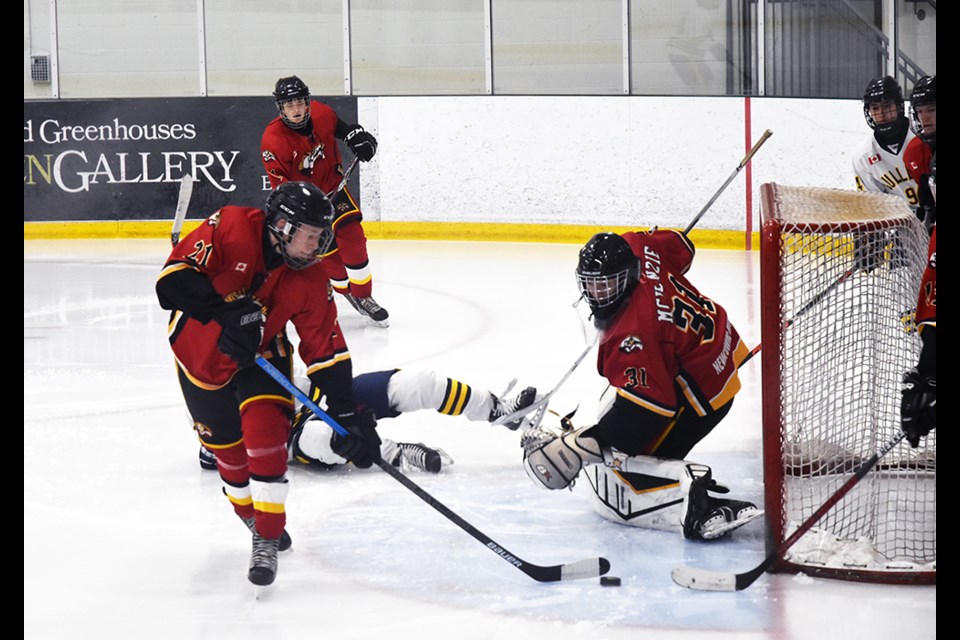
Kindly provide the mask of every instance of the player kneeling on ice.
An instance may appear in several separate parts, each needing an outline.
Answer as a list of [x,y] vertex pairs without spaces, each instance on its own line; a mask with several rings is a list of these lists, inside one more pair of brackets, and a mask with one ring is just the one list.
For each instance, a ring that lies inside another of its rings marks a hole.
[[[492,422],[500,417],[531,405],[536,400],[536,389],[530,386],[509,398],[502,399],[490,392],[426,370],[422,371],[394,369],[362,374],[353,378],[353,392],[358,405],[372,411],[378,422],[386,418],[394,418],[406,412],[432,409],[442,414],[454,416],[462,415],[472,421]],[[292,459],[302,463],[327,468],[346,463],[346,459],[335,452],[332,447],[337,437],[330,426],[304,408],[295,423],[291,433],[289,450]],[[422,443],[399,443],[382,437],[380,449],[382,459],[403,470],[415,469],[435,473],[454,461],[442,449],[430,447]],[[322,396],[314,385],[309,394],[318,404]],[[518,420],[516,424],[507,424],[508,428],[516,429],[519,424]]]
[[576,274],[581,296],[589,306],[594,327],[599,331],[598,371],[611,384],[595,425],[575,430],[567,416],[561,430],[531,429],[522,438],[525,470],[535,483],[549,489],[570,488],[583,470],[593,490],[594,506],[602,516],[623,524],[656,529],[679,529],[687,539],[716,539],[763,514],[753,504],[709,495],[729,491],[713,480],[710,467],[686,460],[687,453],[726,416],[740,387],[737,367],[749,354],[723,307],[701,294],[685,277],[696,250],[680,232],[655,229],[645,233],[598,233],[581,249]]

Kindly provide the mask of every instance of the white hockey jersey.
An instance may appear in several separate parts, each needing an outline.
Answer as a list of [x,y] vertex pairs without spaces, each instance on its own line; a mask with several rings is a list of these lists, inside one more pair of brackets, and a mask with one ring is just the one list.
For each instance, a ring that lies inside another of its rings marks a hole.
[[916,210],[919,200],[917,185],[909,176],[903,160],[903,154],[909,141],[916,136],[909,130],[903,142],[893,153],[878,143],[872,134],[868,143],[854,156],[853,163],[857,190],[894,194],[904,198],[912,210]]

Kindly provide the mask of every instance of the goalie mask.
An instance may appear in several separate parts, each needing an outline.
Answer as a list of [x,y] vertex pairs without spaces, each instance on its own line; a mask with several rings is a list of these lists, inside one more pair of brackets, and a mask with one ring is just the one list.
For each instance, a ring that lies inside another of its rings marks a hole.
[[[281,119],[287,126],[296,131],[304,131],[310,127],[310,93],[306,84],[296,76],[292,76],[278,79],[273,95]],[[302,100],[306,111],[302,119],[297,122],[290,119],[284,109],[284,104]]]
[[936,76],[925,76],[918,80],[913,89],[910,96],[911,108],[911,127],[915,134],[928,144],[936,145]]
[[885,76],[873,80],[868,84],[863,97],[863,111],[866,122],[875,132],[875,136],[878,142],[887,145],[901,142],[906,134],[909,124],[905,114],[904,98],[902,89],[893,77]]
[[580,251],[576,274],[578,287],[582,297],[588,304],[595,319],[602,321],[614,316],[637,285],[639,277],[639,263],[631,248],[625,239],[614,233],[605,232],[594,235]]
[[267,229],[277,242],[279,252],[288,266],[297,270],[311,266],[330,250],[334,239],[332,225],[335,214],[333,205],[325,194],[315,184],[303,182],[286,182],[277,187],[267,198]]

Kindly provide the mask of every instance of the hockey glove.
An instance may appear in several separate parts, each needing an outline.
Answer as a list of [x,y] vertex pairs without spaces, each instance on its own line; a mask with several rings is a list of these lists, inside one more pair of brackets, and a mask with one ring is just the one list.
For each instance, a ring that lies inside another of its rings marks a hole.
[[369,410],[355,410],[357,411],[331,414],[332,418],[349,432],[345,437],[335,431],[331,440],[330,446],[334,453],[350,461],[358,468],[368,468],[380,461],[380,450],[381,440],[376,431],[376,422],[373,412]]
[[917,448],[921,437],[926,436],[932,429],[936,428],[936,377],[921,377],[916,369],[912,369],[904,375],[902,388],[901,415],[902,429],[912,447]]
[[358,125],[345,135],[344,140],[353,153],[363,162],[369,162],[375,155],[377,148],[377,140],[373,135],[366,131]]
[[250,297],[244,297],[224,304],[213,312],[213,317],[222,327],[217,346],[220,351],[237,362],[240,367],[252,366],[259,350],[263,331],[262,323],[264,319],[261,306]]

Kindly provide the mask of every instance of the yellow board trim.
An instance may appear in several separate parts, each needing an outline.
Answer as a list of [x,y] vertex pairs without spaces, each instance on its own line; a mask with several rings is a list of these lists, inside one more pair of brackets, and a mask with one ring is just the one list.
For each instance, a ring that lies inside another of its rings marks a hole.
[[[583,244],[593,235],[601,231],[621,232],[643,230],[648,227],[598,226],[554,224],[455,223],[443,222],[389,222],[363,221],[364,231],[369,240],[427,240]],[[125,221],[24,222],[24,240],[75,239],[116,239],[131,238],[154,239],[170,238],[171,221]],[[700,249],[745,249],[745,231],[694,229],[690,235],[691,241]],[[194,220],[185,222],[181,235],[183,237],[203,222]],[[759,247],[759,233],[754,233],[751,245],[756,251]]]

